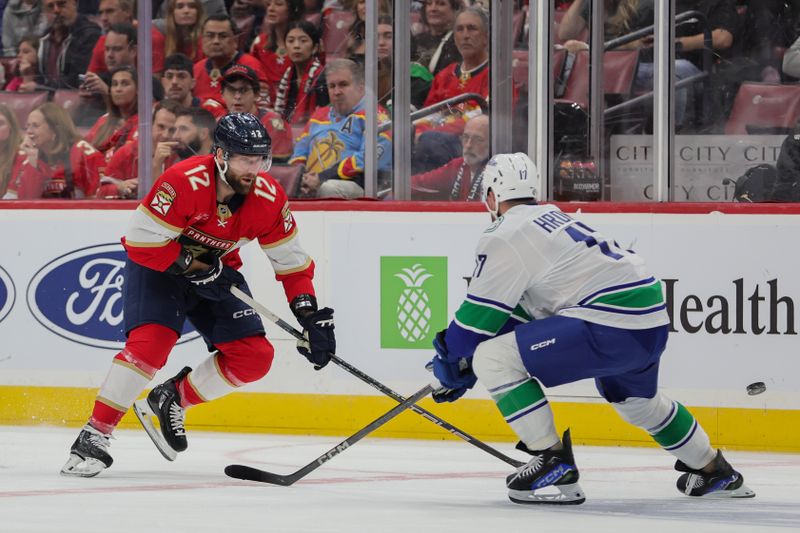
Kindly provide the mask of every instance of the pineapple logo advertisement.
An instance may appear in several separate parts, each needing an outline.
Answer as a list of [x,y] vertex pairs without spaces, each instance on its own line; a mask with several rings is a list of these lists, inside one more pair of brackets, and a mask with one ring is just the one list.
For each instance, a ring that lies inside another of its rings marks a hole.
[[381,301],[380,321],[381,325],[381,348],[408,349],[429,349],[436,333],[447,326],[447,257],[381,257],[380,263]]

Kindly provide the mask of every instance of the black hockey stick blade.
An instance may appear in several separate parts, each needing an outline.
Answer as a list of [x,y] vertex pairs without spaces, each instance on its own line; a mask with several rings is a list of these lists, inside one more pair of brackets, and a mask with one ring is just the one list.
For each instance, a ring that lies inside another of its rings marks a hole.
[[278,474],[243,465],[230,465],[225,468],[225,474],[230,477],[250,481],[254,481],[283,486],[289,486],[301,479],[372,432],[381,427],[433,391],[432,385],[427,385],[417,392],[360,430],[297,471],[287,475]]
[[[520,461],[509,456],[456,427],[434,414],[416,405],[410,407],[412,412],[421,416],[457,437],[508,464],[517,467],[524,465],[526,461]],[[302,333],[273,313],[263,305],[233,285],[230,290],[232,294],[274,323],[279,327],[299,340],[304,340]],[[403,397],[388,387],[337,356],[333,355],[331,359],[334,364],[391,398],[399,402],[405,401]]]

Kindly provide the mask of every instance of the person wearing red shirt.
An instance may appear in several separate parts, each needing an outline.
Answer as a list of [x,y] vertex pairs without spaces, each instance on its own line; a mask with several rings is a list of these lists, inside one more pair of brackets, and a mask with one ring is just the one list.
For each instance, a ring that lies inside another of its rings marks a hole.
[[302,19],[305,9],[302,0],[271,0],[267,5],[264,21],[264,25],[268,30],[258,34],[251,45],[250,53],[259,60],[265,73],[268,84],[267,100],[263,103],[268,107],[274,107],[277,87],[286,69],[290,64],[285,40],[289,29],[289,25]]
[[[100,26],[104,33],[95,44],[87,71],[97,74],[105,73],[119,65],[108,65],[105,58],[106,52],[105,41],[111,27],[116,24],[130,24],[135,28],[137,24],[134,11],[135,7],[132,0],[101,0],[98,13]],[[153,73],[159,73],[163,72],[164,54],[164,35],[154,27],[151,30],[152,45]]]
[[434,200],[479,201],[481,197],[481,175],[490,155],[490,127],[488,115],[479,115],[467,121],[462,137],[461,135],[462,157],[455,158],[445,165],[441,167],[422,174],[413,175],[411,179],[412,187],[412,200]]
[[[153,389],[135,410],[150,437],[164,456],[173,459],[188,447],[184,424],[186,408],[227,395],[247,383],[261,379],[270,369],[275,351],[267,339],[260,316],[230,292],[232,285],[250,295],[246,280],[238,270],[242,263],[238,248],[256,240],[273,266],[277,280],[281,282],[290,308],[302,326],[308,341],[297,348],[317,369],[324,367],[335,353],[333,309],[317,307],[313,280],[314,263],[301,246],[286,194],[277,181],[267,173],[271,160],[270,137],[258,119],[249,114],[228,114],[215,129],[213,154],[192,157],[169,168],[154,184],[151,190],[134,212],[123,241],[127,254],[124,287],[125,348],[114,357],[108,376],[96,397],[92,414],[70,449],[70,457],[60,472],[65,476],[94,477],[114,462],[107,450],[113,430],[159,369],[163,367],[188,318],[214,352],[193,370],[188,367]],[[154,414],[160,422],[160,434],[151,420]]]
[[249,113],[259,117],[271,137],[273,158],[277,160],[286,161],[292,155],[293,147],[292,130],[288,123],[277,113],[257,107],[257,94],[259,83],[256,73],[249,67],[237,64],[226,70],[222,79],[222,95],[228,112]]
[[[121,199],[136,198],[138,194],[139,159],[138,155],[139,143],[131,140],[114,153],[106,168],[97,193],[97,198],[112,199]],[[174,141],[176,115],[182,108],[174,101],[164,100],[154,107],[152,127],[151,133],[153,150],[152,169],[153,175],[159,175],[174,162],[178,159],[173,150],[179,144]]]
[[100,173],[105,165],[103,155],[87,142],[81,139],[68,113],[62,108],[52,103],[45,103],[31,112],[27,119],[26,134],[20,147],[23,157],[18,160],[12,172],[6,197],[12,199],[69,198],[81,198],[93,196],[98,186]]
[[228,15],[213,15],[207,18],[203,26],[203,48],[206,58],[194,64],[195,87],[194,95],[202,101],[212,98],[222,103],[221,86],[222,75],[231,65],[240,64],[250,67],[257,73],[259,81],[264,85],[262,90],[266,90],[267,81],[259,61],[251,55],[237,51],[237,29]]

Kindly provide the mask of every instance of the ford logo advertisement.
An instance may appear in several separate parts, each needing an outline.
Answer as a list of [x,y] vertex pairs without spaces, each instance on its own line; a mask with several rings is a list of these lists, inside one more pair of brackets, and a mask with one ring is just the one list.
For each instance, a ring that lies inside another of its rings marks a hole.
[[[120,349],[125,345],[125,335],[123,329],[123,289],[126,254],[121,244],[116,243],[86,247],[58,257],[39,270],[33,277],[27,289],[27,303],[33,315],[43,326],[59,336],[78,343],[99,348]],[[179,343],[186,342],[199,337],[187,321]]]
[[12,279],[4,269],[0,265],[0,322],[6,317],[14,305],[16,294],[14,285]]

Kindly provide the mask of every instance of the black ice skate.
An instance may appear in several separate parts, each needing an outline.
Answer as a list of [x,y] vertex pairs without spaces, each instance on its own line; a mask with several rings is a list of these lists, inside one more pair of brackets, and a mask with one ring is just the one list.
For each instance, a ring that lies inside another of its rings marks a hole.
[[[509,497],[512,502],[523,504],[582,504],[585,500],[585,495],[578,483],[579,473],[573,457],[570,433],[568,429],[563,436],[563,450],[545,450],[536,452],[529,450],[521,441],[516,447],[534,456],[529,462],[507,477],[507,486],[509,490]],[[555,487],[559,492],[540,493],[540,490],[550,486]]]
[[[174,461],[177,456],[177,452],[185,451],[188,447],[184,425],[185,410],[180,406],[181,400],[175,384],[192,371],[191,367],[185,367],[176,376],[157,386],[149,394],[146,400],[140,400],[134,403],[134,411],[145,430],[162,455],[169,461]],[[152,421],[152,415],[158,419],[160,427],[160,433],[155,427]]]
[[750,498],[755,497],[755,493],[743,483],[743,477],[739,472],[735,471],[718,449],[714,462],[715,469],[713,473],[705,473],[700,470],[695,470],[690,468],[680,460],[676,462],[675,469],[681,472],[686,472],[677,479],[677,489],[688,496],[711,498]]
[[76,440],[71,447],[69,459],[62,468],[60,473],[65,476],[86,477],[93,477],[112,465],[113,461],[112,457],[107,453],[107,449],[110,445],[111,436],[103,433],[88,424],[83,427]]

